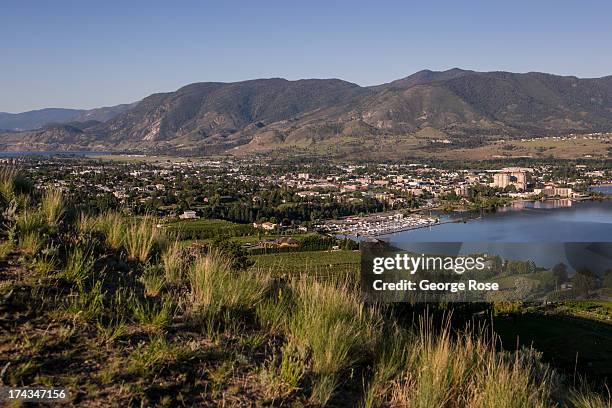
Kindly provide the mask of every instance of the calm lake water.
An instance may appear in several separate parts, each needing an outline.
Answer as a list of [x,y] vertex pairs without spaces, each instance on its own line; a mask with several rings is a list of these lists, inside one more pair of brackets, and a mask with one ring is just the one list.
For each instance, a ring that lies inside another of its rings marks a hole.
[[605,195],[612,195],[612,185],[604,185],[602,186],[595,186],[590,188],[591,191],[597,192],[601,193]]
[[481,218],[471,219],[464,223],[451,223],[393,234],[384,236],[394,242],[567,242],[612,242],[612,200],[573,202],[569,200],[554,200],[542,202],[522,202],[512,206],[504,207],[493,213],[470,215],[455,215],[450,218],[475,217]]
[[[416,252],[429,252],[437,246],[431,243],[457,243],[446,245],[439,244],[440,254],[465,254],[481,252],[499,255],[507,259],[520,260],[534,260],[538,266],[549,267],[561,262],[569,266],[571,271],[584,266],[601,273],[612,266],[612,201],[608,200],[597,202],[572,202],[568,199],[542,202],[524,202],[503,208],[494,213],[484,214],[466,222],[451,223],[386,235],[380,238],[391,241],[397,247]],[[467,217],[454,215],[454,218]]]

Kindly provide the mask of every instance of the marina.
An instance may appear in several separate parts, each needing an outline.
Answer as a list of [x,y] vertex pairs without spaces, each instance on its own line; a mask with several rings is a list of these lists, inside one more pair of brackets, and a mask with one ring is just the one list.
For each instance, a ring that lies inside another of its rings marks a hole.
[[413,214],[406,216],[399,212],[394,213],[389,213],[372,215],[361,217],[349,217],[344,219],[331,221],[316,226],[319,230],[336,235],[342,235],[358,237],[374,237],[384,235],[397,233],[410,230],[432,226],[440,223],[440,219],[435,217]]

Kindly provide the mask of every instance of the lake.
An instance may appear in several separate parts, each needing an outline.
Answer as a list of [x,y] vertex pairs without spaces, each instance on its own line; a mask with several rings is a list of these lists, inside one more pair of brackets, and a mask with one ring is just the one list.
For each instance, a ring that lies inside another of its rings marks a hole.
[[[573,202],[569,200],[552,200],[541,202],[522,202],[498,209],[495,213],[475,214],[455,214],[442,219],[444,221],[473,217],[465,222],[454,222],[381,236],[398,247],[415,252],[430,252],[434,248],[441,248],[438,253],[446,253],[453,252],[463,254],[473,253],[481,251],[499,255],[507,259],[522,260],[533,259],[538,266],[550,267],[559,262],[563,262],[574,270],[579,267],[588,267],[600,272],[612,266],[612,200]],[[446,246],[434,243],[451,243]]]
[[553,200],[541,202],[521,202],[511,206],[503,207],[492,213],[447,216],[443,221],[447,221],[451,218],[458,219],[467,216],[468,222],[450,223],[392,234],[384,236],[395,242],[557,242],[612,242],[612,200],[573,202],[569,200]]
[[589,189],[590,191],[597,192],[601,193],[605,195],[612,195],[612,185],[601,185],[599,186],[594,186]]

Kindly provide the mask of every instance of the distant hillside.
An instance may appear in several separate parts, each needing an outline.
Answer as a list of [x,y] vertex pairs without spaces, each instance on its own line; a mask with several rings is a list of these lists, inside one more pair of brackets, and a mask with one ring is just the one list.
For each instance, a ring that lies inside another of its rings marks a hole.
[[70,119],[70,121],[75,122],[83,122],[93,120],[103,122],[105,122],[130,109],[137,105],[138,102],[128,104],[123,104],[107,107],[96,108],[88,110],[83,110],[77,115]]
[[54,122],[61,122],[68,121],[80,114],[83,110],[52,108],[43,109],[14,114],[10,113],[0,112],[0,129],[11,130],[29,130],[38,128],[47,123]]
[[[291,81],[280,79],[263,79],[232,83],[193,83],[174,92],[154,94],[136,104],[79,113],[69,120],[53,120],[53,122],[66,122],[93,119],[104,122],[78,129],[81,133],[68,128],[43,129],[19,134],[20,138],[38,149],[47,145],[56,148],[167,150],[210,152],[230,151],[241,153],[289,148],[314,149],[324,145],[328,149],[356,151],[370,142],[378,148],[386,147],[397,150],[395,146],[389,146],[388,135],[414,139],[414,146],[422,146],[429,139],[443,139],[462,146],[476,146],[493,139],[588,132],[612,131],[612,77],[583,79],[539,73],[477,72],[455,68],[444,72],[421,71],[402,79],[374,87],[363,87],[337,79],[314,79]],[[9,142],[15,136],[3,135],[0,140],[6,148],[17,148]],[[29,148],[24,141],[18,148]],[[0,128],[8,127],[0,121]]]
[[439,71],[423,70],[415,73],[407,77],[393,81],[389,83],[372,87],[370,88],[380,90],[383,89],[405,89],[417,85],[425,84],[430,82],[448,80],[474,73],[474,71],[464,70],[457,68],[453,68],[445,71]]
[[49,108],[13,114],[11,113],[0,112],[0,128],[8,131],[29,130],[37,129],[48,123],[61,123],[79,121],[95,120],[104,122],[127,110],[136,104],[122,104],[114,106],[99,108],[88,110],[53,108]]

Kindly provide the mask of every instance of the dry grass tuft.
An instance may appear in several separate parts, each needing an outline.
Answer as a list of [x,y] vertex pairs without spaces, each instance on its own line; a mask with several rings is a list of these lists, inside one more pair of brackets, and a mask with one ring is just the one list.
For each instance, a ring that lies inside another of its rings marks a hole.
[[181,243],[178,241],[174,241],[161,253],[161,259],[163,266],[166,281],[171,284],[176,285],[180,284],[184,277],[184,271],[186,264],[186,258]]
[[123,217],[118,213],[109,211],[101,215],[97,219],[97,227],[104,235],[106,244],[111,248],[118,251],[122,246],[124,242],[125,228]]
[[146,262],[152,253],[156,242],[159,238],[160,232],[156,225],[153,218],[149,216],[146,216],[138,220],[131,222],[127,227],[125,234],[125,247],[129,259],[142,262]]
[[62,192],[57,189],[47,189],[43,195],[41,202],[41,212],[43,217],[48,224],[52,226],[57,226],[60,222],[65,213],[65,204]]
[[194,307],[215,314],[225,309],[255,309],[256,305],[261,301],[268,290],[270,280],[269,276],[246,272],[237,273],[231,269],[231,261],[218,252],[214,251],[197,258],[189,272],[190,293],[192,302]]
[[368,307],[362,302],[359,293],[345,283],[322,283],[304,278],[293,282],[292,286],[296,301],[296,307],[289,323],[291,338],[304,353],[310,355],[312,362],[312,371],[316,376],[311,397],[313,403],[323,405],[329,401],[338,384],[338,375],[358,362],[368,358],[379,340],[382,323],[382,317],[377,309]]

